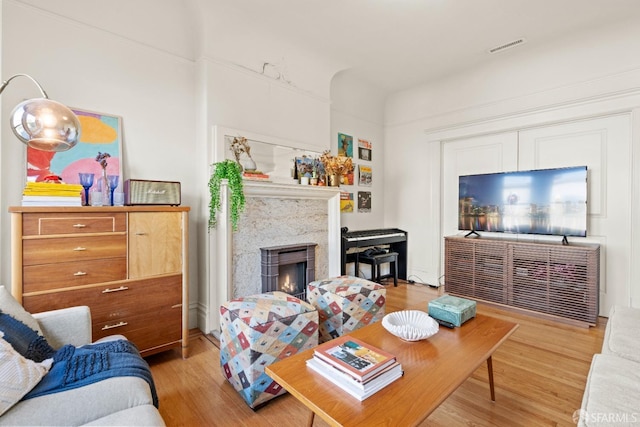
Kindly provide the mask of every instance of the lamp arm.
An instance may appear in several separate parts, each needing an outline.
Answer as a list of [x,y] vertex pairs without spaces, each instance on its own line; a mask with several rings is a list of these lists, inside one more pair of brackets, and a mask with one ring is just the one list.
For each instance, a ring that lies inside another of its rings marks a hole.
[[44,98],[48,99],[48,95],[47,94],[41,85],[32,77],[26,74],[15,74],[5,81],[4,81],[0,87],[0,95],[3,91],[14,78],[21,76],[29,78],[38,88],[42,94]]

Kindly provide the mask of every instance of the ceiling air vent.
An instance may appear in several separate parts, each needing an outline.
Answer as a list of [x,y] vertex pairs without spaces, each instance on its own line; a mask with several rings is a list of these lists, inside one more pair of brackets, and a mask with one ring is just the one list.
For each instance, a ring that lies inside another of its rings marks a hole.
[[521,39],[514,40],[504,44],[492,48],[487,51],[492,54],[495,53],[500,52],[502,51],[522,44],[526,42],[524,38],[519,38]]

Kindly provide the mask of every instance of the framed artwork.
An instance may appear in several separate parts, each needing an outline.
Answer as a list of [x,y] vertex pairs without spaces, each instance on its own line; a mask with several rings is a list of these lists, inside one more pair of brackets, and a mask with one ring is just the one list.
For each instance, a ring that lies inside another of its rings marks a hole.
[[349,157],[353,158],[353,137],[345,134],[339,133],[338,136],[338,156]]
[[372,146],[371,142],[362,139],[358,139],[358,153],[359,159],[369,161],[373,160],[372,159],[371,154],[372,156]]
[[368,166],[359,165],[359,185],[362,186],[372,186],[372,167]]
[[358,212],[366,213],[370,213],[371,211],[371,192],[358,192]]
[[301,157],[295,157],[296,174],[296,178],[305,177],[312,177],[314,166],[314,159],[310,157],[305,156]]
[[341,192],[340,195],[340,211],[343,213],[352,213],[354,210],[354,206],[353,193],[347,192]]
[[121,117],[103,113],[71,108],[78,118],[81,125],[80,140],[77,145],[68,151],[60,152],[48,152],[27,148],[27,181],[42,181],[46,175],[55,175],[61,177],[64,183],[79,184],[79,173],[94,173],[97,178],[102,172],[102,167],[96,160],[98,153],[107,153],[111,156],[107,160],[107,174],[120,176],[120,182],[123,183],[122,170],[122,121]]

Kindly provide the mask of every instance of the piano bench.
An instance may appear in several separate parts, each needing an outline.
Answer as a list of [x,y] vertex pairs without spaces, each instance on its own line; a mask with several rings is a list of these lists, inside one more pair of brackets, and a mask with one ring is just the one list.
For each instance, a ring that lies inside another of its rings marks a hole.
[[[362,253],[358,256],[357,263],[362,263],[371,265],[371,280],[373,281],[380,282],[384,278],[388,278],[393,277],[394,281],[394,287],[397,287],[398,281],[398,268],[397,263],[399,254],[396,252],[389,252],[387,253],[367,256]],[[380,265],[385,263],[390,263],[390,274],[382,276],[380,274]]]

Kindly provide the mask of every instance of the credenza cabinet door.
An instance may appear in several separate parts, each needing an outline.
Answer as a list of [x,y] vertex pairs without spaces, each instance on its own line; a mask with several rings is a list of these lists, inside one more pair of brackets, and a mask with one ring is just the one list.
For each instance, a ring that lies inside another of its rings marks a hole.
[[131,212],[129,216],[129,279],[140,278],[164,274],[179,273],[182,269],[182,218],[180,212]]

